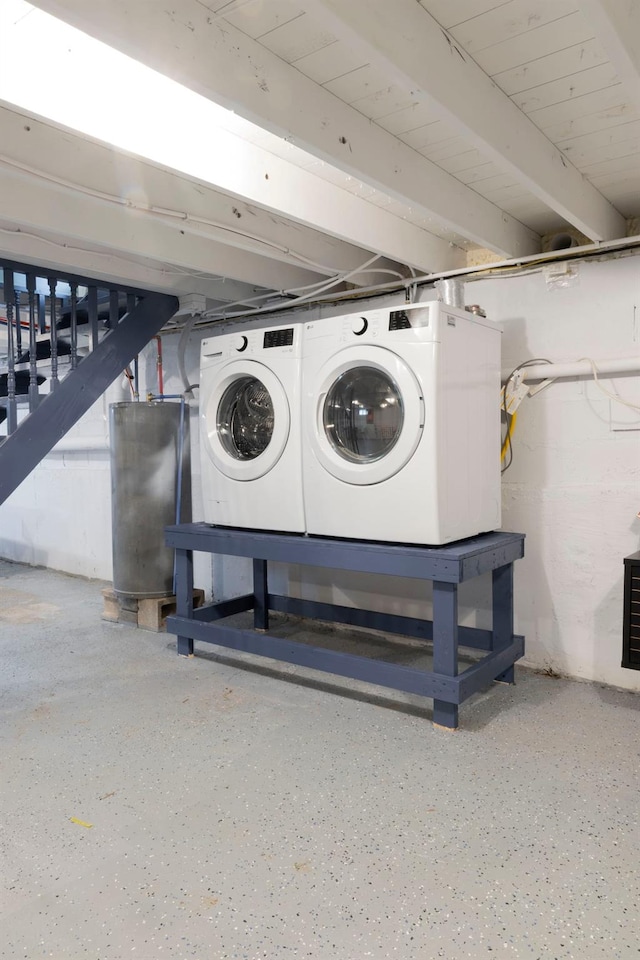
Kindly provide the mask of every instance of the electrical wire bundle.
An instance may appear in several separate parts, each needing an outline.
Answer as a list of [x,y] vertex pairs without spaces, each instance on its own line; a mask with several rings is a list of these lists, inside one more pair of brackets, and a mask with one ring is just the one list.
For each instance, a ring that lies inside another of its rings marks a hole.
[[516,367],[510,374],[506,380],[502,394],[502,410],[506,426],[506,432],[502,442],[501,451],[502,475],[506,472],[513,463],[513,451],[512,438],[514,433],[517,420],[517,409],[512,414],[509,410],[508,397],[508,388],[514,378],[520,371],[528,367],[542,363],[550,364],[552,361],[546,358],[534,358],[523,362]]
[[[525,388],[524,393],[519,396],[516,395],[518,388],[522,386],[522,382],[512,383],[522,369],[540,364],[554,364],[546,358],[535,358],[523,362],[514,369],[506,380],[502,391],[501,410],[506,427],[506,431],[501,446],[501,462],[503,475],[513,462],[513,449],[512,440],[517,420],[517,407],[524,396],[532,397],[554,382],[557,378],[552,377],[533,387]],[[584,357],[574,363],[586,362],[590,364],[595,385],[606,397],[634,411],[640,411],[640,406],[629,401],[604,387],[600,381],[598,368],[596,363],[592,358]],[[518,401],[514,407],[514,400]]]

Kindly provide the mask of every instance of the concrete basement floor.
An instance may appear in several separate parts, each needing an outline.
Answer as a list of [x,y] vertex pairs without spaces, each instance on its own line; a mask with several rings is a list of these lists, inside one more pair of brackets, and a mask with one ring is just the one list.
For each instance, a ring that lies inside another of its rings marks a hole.
[[611,689],[539,676],[520,669],[515,688],[495,687],[461,707],[461,729],[454,734],[432,729],[429,701],[386,693],[269,662],[260,672],[231,666],[205,647],[194,660],[177,659],[173,638],[101,622],[101,584],[0,561],[0,647],[2,658],[2,881],[0,957],[115,960],[127,957],[214,960],[312,958],[316,960],[509,958],[626,960],[640,954],[637,920],[640,854],[639,696]]

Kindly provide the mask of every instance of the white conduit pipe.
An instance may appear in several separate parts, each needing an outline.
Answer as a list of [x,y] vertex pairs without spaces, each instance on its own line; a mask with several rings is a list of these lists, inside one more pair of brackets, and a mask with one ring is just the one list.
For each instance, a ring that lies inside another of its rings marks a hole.
[[[593,377],[593,368],[590,361],[586,360],[579,361],[532,365],[523,369],[522,373],[526,382],[553,379],[581,377]],[[594,361],[598,377],[607,377],[624,374],[640,373],[640,356],[630,358],[625,358]],[[502,382],[506,381],[514,368],[502,370]]]

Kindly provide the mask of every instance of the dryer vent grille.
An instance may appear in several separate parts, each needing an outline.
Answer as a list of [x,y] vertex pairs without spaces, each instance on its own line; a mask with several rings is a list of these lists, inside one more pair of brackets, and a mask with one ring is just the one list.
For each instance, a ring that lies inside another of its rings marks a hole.
[[640,551],[624,559],[625,570],[623,630],[623,650],[622,667],[640,670]]

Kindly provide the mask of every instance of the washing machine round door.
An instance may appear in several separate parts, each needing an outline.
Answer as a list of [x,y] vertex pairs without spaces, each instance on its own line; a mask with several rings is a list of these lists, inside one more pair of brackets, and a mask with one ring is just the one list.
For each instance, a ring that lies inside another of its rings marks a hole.
[[285,451],[290,429],[290,410],[285,390],[277,376],[267,367],[255,361],[233,361],[218,372],[215,382],[204,403],[202,417],[206,449],[217,468],[227,477],[241,481],[254,480],[263,476],[273,468]]
[[324,366],[320,373],[316,388],[315,428],[312,433],[312,443],[319,462],[336,478],[352,484],[366,485],[378,483],[396,474],[411,458],[420,440],[424,426],[424,402],[418,381],[406,363],[392,351],[382,347],[364,346],[346,349]]

